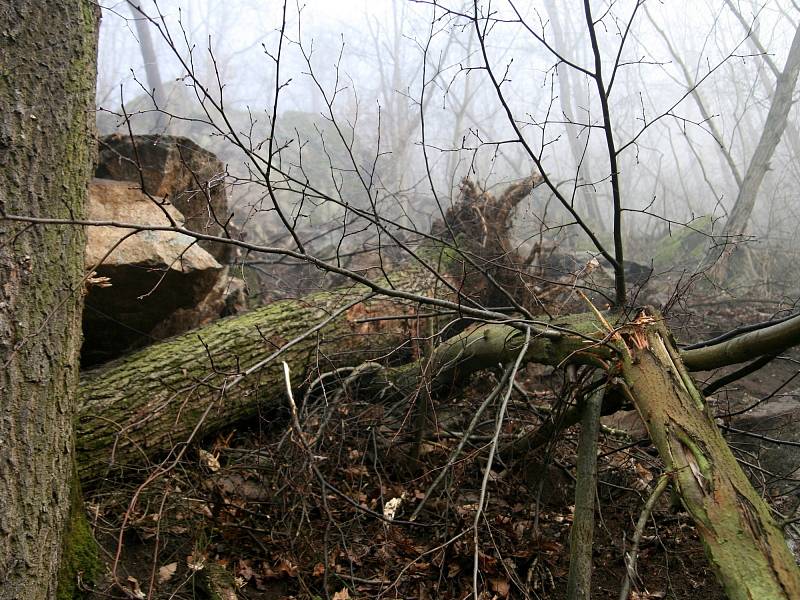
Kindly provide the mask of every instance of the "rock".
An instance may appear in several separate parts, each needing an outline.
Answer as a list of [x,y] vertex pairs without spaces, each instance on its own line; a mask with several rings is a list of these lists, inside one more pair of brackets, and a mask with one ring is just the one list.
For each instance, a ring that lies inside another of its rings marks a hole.
[[[95,270],[98,277],[108,277],[112,286],[89,285],[83,318],[84,346],[82,365],[88,366],[109,360],[131,350],[165,337],[164,330],[170,335],[195,327],[208,318],[208,314],[188,316],[196,306],[203,304],[219,282],[223,268],[210,254],[197,245],[191,237],[170,231],[143,231],[120,242],[131,231],[112,227],[91,227],[87,230],[86,263],[88,269],[102,262]],[[94,180],[90,186],[87,213],[90,220],[108,220],[155,225],[169,225],[165,212],[179,223],[184,219],[174,207],[167,204],[160,206],[134,186],[124,182]],[[175,324],[166,328],[161,324],[171,320],[178,311],[183,311],[179,327]]]
[[[800,508],[800,496],[797,492],[798,480],[800,476],[800,448],[796,444],[800,443],[800,430],[797,425],[800,420],[800,411],[793,393],[789,392],[787,397],[774,398],[735,418],[731,425],[737,429],[747,431],[763,438],[734,433],[729,434],[730,439],[738,450],[746,454],[746,460],[752,461],[756,459],[760,467],[776,475],[767,487],[772,494],[791,494],[784,502],[791,511]],[[773,443],[762,438],[787,441],[788,444]],[[764,476],[764,472],[756,472],[758,480]]]
[[[225,236],[223,227],[231,216],[224,181],[227,169],[216,156],[187,138],[181,137],[150,135],[137,135],[132,138],[126,135],[114,134],[101,138],[96,176],[100,178],[132,182],[142,187],[144,192],[160,198],[165,198],[184,216],[186,227],[192,231],[217,236]],[[201,241],[200,246],[208,251],[220,263],[227,264],[232,254],[231,245]]]
[[215,284],[198,304],[187,308],[179,308],[169,318],[162,321],[151,331],[151,335],[158,339],[164,339],[207,324],[221,317],[229,316],[245,312],[246,308],[245,282],[230,275],[229,268],[225,267],[218,278]]
[[712,235],[714,222],[711,216],[706,215],[696,218],[682,227],[672,228],[661,238],[650,243],[652,249],[653,261],[657,270],[662,271],[674,270],[679,272],[688,269],[691,273],[700,265],[709,246],[713,241]]

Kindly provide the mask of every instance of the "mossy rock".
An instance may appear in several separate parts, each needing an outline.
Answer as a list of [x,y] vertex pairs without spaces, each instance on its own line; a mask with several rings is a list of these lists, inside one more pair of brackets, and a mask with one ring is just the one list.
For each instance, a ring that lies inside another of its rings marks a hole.
[[711,216],[705,215],[691,221],[685,226],[675,229],[655,243],[653,255],[653,263],[657,271],[658,270],[695,265],[704,258],[708,245],[713,223]]

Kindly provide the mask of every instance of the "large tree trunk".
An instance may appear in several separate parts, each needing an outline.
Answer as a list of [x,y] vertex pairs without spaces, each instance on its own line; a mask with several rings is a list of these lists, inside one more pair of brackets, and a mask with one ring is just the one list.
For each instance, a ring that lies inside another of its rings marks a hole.
[[621,337],[622,374],[632,393],[636,406],[686,508],[694,521],[711,563],[728,597],[732,600],[751,600],[757,598],[800,598],[800,572],[780,530],[772,518],[769,507],[753,488],[710,415],[705,401],[686,369],[665,326],[652,317],[643,316],[624,330]]
[[[71,497],[81,498],[69,476],[74,472],[73,417],[75,413],[81,324],[84,235],[82,228],[34,227],[0,220],[0,383],[0,598],[33,600],[56,598],[63,541],[80,530],[80,507],[70,520]],[[81,218],[92,166],[90,154],[94,96],[97,6],[86,0],[47,1],[19,0],[0,4],[0,26],[3,53],[0,78],[0,211],[44,217]],[[68,580],[58,594],[72,598]]]
[[[520,332],[510,325],[487,325],[440,343],[432,357],[409,362],[408,358],[418,350],[413,339],[429,337],[431,319],[419,318],[430,311],[405,302],[373,298],[359,302],[369,291],[357,286],[275,303],[245,315],[232,317],[155,345],[83,374],[80,386],[78,433],[79,470],[85,484],[113,470],[146,468],[176,446],[257,415],[259,411],[286,403],[280,361],[288,361],[298,387],[324,372],[341,367],[355,368],[363,362],[388,356],[398,366],[370,372],[370,377],[359,379],[359,387],[384,395],[413,397],[423,382],[434,395],[466,380],[470,374],[514,359],[515,347],[507,342]],[[773,354],[800,343],[800,316],[771,326],[681,353],[688,370],[707,370],[742,362],[763,354]],[[591,314],[574,314],[552,321],[553,331],[568,330],[580,335],[534,336],[526,360],[556,366],[572,362],[598,365],[598,359],[609,360],[612,354],[602,346],[586,351],[587,341],[597,334],[596,318]],[[433,278],[413,269],[392,276],[394,284],[418,291],[433,289]],[[535,447],[541,435],[521,439],[506,450],[513,456]],[[287,347],[283,353],[268,360],[281,347]],[[299,339],[325,320],[324,326]],[[370,320],[394,315],[394,319]],[[426,373],[437,373],[432,380]]]

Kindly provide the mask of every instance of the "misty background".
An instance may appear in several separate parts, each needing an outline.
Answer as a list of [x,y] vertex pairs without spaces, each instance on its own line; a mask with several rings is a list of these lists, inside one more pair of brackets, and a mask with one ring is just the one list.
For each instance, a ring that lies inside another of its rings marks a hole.
[[[238,227],[254,242],[288,248],[292,240],[274,210],[271,192],[291,217],[299,235],[318,254],[390,244],[373,221],[384,219],[404,241],[426,232],[458,196],[459,182],[467,176],[491,190],[526,177],[536,170],[529,152],[538,157],[547,175],[604,242],[611,239],[612,200],[608,146],[602,126],[602,106],[594,82],[584,73],[596,67],[582,2],[555,0],[484,3],[385,0],[289,3],[269,1],[142,0],[139,13],[125,1],[104,5],[100,36],[97,98],[99,135],[138,133],[187,136],[221,157]],[[699,268],[700,254],[677,266],[675,256],[663,256],[664,241],[685,228],[704,235],[704,246],[717,245],[762,132],[800,17],[795,1],[654,1],[592,2],[606,87],[618,161],[628,257],[663,271]],[[756,256],[752,272],[762,275],[775,293],[788,294],[784,265],[796,263],[800,137],[793,105],[743,237]],[[582,252],[593,249],[588,238],[543,185],[518,210],[515,233],[522,247],[546,238]],[[360,219],[347,208],[356,207],[376,216],[372,221]],[[480,37],[470,18],[477,9]]]

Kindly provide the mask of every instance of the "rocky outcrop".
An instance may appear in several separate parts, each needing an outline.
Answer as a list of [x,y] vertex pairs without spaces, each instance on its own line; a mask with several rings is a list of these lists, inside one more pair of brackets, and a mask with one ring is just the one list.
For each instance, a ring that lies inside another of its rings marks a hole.
[[[100,178],[131,182],[138,185],[146,194],[165,199],[183,214],[186,227],[192,231],[218,236],[224,236],[231,215],[224,183],[226,168],[217,157],[188,138],[181,137],[150,135],[138,135],[133,137],[114,134],[101,138],[96,176]],[[209,252],[219,263],[228,263],[231,255],[231,246],[202,240],[199,245]]]
[[[84,335],[83,365],[88,366],[109,360],[136,348],[209,322],[229,310],[226,306],[232,302],[234,312],[241,299],[241,284],[231,283],[223,266],[191,237],[170,231],[141,231],[131,236],[131,231],[112,227],[93,227],[87,229],[86,266],[96,272],[86,296],[83,325]],[[96,179],[91,183],[87,209],[88,219],[118,221],[151,225],[169,225],[166,213],[181,224],[184,216],[173,206],[156,197],[147,195],[131,183]],[[227,293],[231,285],[239,291],[230,298]]]
[[[130,231],[109,227],[89,228],[86,255],[87,269],[99,264],[87,294],[84,315],[83,366],[90,366],[110,360],[137,348],[208,323],[217,318],[245,310],[244,282],[229,275],[228,265],[234,252],[228,244],[203,241],[169,231],[143,231],[126,238]],[[149,225],[169,225],[168,215],[191,231],[224,237],[234,233],[228,222],[231,215],[224,180],[226,173],[225,165],[212,153],[185,137],[148,135],[128,136],[115,134],[101,138],[95,179],[90,188],[88,212],[90,219],[119,221]]]

